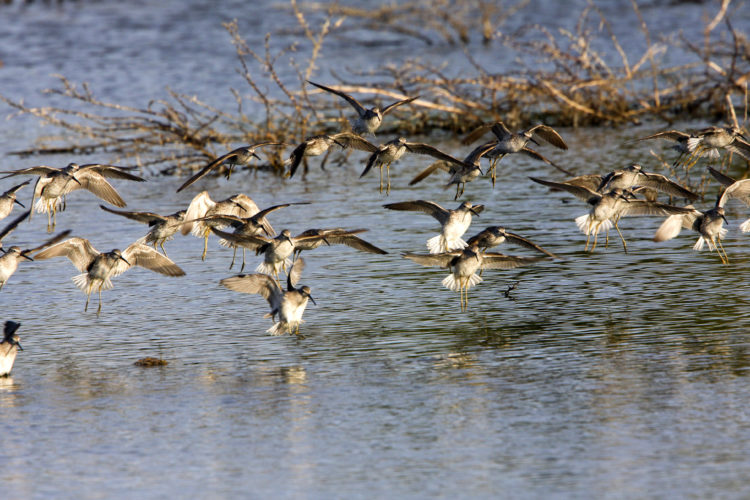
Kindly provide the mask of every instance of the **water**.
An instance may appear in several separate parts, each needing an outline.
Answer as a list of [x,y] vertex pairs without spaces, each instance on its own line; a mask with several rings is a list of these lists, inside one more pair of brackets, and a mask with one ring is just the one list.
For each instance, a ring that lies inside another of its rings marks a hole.
[[[621,223],[631,253],[624,254],[615,233],[608,247],[587,255],[572,219],[586,210],[580,201],[529,182],[527,175],[557,178],[557,172],[527,158],[505,158],[496,190],[484,179],[467,185],[466,200],[487,205],[472,230],[499,223],[566,258],[512,271],[486,271],[483,282],[469,293],[469,312],[459,313],[458,295],[440,286],[445,270],[423,268],[398,256],[401,251],[422,251],[439,226],[430,216],[383,210],[382,203],[423,198],[454,208],[453,190],[442,191],[442,177],[409,189],[407,181],[427,164],[423,158],[407,157],[392,168],[393,188],[388,199],[377,193],[377,171],[359,181],[365,155],[356,152],[343,166],[320,170],[315,159],[306,181],[240,172],[227,180],[206,178],[178,195],[174,190],[185,179],[152,177],[147,184],[115,183],[131,209],[172,213],[205,188],[216,200],[244,191],[262,207],[281,202],[308,201],[313,204],[286,208],[268,217],[277,230],[289,227],[295,234],[311,227],[370,228],[364,238],[392,253],[378,257],[338,246],[310,251],[301,283],[310,285],[319,305],[307,307],[301,338],[268,336],[265,300],[220,288],[232,254],[211,239],[207,262],[201,262],[202,240],[189,236],[167,243],[167,252],[188,274],[170,279],[138,268],[123,274],[105,294],[102,316],[83,312],[84,297],[69,279],[78,272],[64,259],[24,263],[0,295],[2,318],[19,320],[23,346],[11,378],[0,380],[0,457],[4,498],[123,498],[137,491],[145,497],[464,497],[587,498],[748,497],[748,457],[748,287],[745,280],[746,242],[736,225],[748,215],[743,207],[730,206],[729,266],[721,266],[716,255],[692,252],[694,233],[657,245],[650,240],[660,219],[628,218]],[[222,101],[219,90],[236,84],[234,54],[219,23],[234,16],[259,25],[258,38],[285,14],[269,10],[265,19],[249,16],[245,4],[192,3],[77,3],[2,7],[3,93],[35,101],[55,71],[89,81],[103,96],[137,105],[162,94],[165,85]],[[655,124],[624,129],[560,130],[572,149],[568,152],[542,151],[578,174],[638,160],[653,169],[649,148],[664,152],[663,145],[622,142],[662,128]],[[98,210],[99,201],[87,193],[74,193],[57,226],[89,239],[101,251],[124,247],[145,233],[146,226]],[[46,130],[28,119],[1,121],[5,152],[25,147]],[[6,239],[6,244],[35,245],[44,238],[44,217],[37,216]],[[700,18],[702,7],[681,8],[650,6],[654,25],[666,28],[672,16]],[[6,158],[2,168],[13,169],[45,162],[60,165],[79,158]],[[132,363],[145,355],[167,358],[169,366],[143,370]],[[352,48],[332,37],[330,51],[351,56]],[[458,155],[465,150],[448,139],[439,146]],[[515,281],[521,282],[508,300],[502,293]],[[522,249],[506,246],[499,251],[528,256]],[[559,23],[574,22],[577,15],[565,12]]]

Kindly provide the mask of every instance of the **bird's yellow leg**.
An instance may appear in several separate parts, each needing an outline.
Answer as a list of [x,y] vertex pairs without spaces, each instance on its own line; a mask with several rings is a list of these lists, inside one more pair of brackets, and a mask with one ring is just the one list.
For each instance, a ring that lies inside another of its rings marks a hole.
[[390,165],[390,161],[386,166],[387,181],[387,185],[386,194],[389,195],[390,191],[391,184],[390,181],[390,171],[389,173]]
[[229,268],[231,270],[235,262],[236,257],[237,247],[236,245],[233,245],[233,249],[234,249],[233,253],[233,257]]
[[724,256],[723,260],[722,258],[724,264],[728,264],[729,263],[728,256],[721,242],[721,238],[716,240],[717,245],[717,249],[720,249]]
[[619,228],[618,222],[620,221],[616,220],[615,219],[614,225],[622,241],[625,253],[628,253],[627,246],[626,242]]
[[597,244],[598,238],[599,226],[600,228],[601,223],[598,223],[594,228],[594,240],[593,245],[590,251],[593,252],[594,252],[595,249]]
[[379,166],[380,174],[380,188],[379,192],[382,193],[383,189],[383,166],[381,165]]

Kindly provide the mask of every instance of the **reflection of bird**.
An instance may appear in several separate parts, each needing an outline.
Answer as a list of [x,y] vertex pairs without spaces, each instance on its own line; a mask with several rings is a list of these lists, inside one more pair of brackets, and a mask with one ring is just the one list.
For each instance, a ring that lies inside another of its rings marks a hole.
[[71,232],[68,230],[60,233],[39,246],[29,249],[23,250],[18,246],[12,246],[7,249],[2,248],[2,239],[12,232],[20,223],[25,218],[30,214],[28,210],[15,219],[0,232],[0,251],[4,253],[0,257],[0,291],[17,269],[20,262],[24,260],[34,260],[28,255],[56,243],[67,236]]
[[0,377],[8,376],[11,371],[18,351],[23,349],[20,343],[20,337],[16,333],[21,324],[14,321],[5,321],[4,328],[4,336],[2,342],[0,342]]
[[289,160],[290,163],[289,178],[293,177],[304,158],[310,156],[316,156],[328,152],[330,147],[335,144],[344,149],[348,147],[372,153],[376,151],[377,147],[358,135],[350,132],[343,132],[332,135],[320,135],[309,137],[295,148],[290,155]]
[[146,235],[137,241],[138,243],[151,244],[156,249],[158,244],[165,256],[167,255],[164,245],[165,242],[172,240],[174,235],[180,230],[185,219],[186,210],[181,210],[169,215],[161,215],[150,212],[143,212],[123,211],[111,209],[101,204],[100,208],[108,212],[119,215],[138,222],[144,223],[149,225],[150,229]]
[[685,198],[692,201],[698,199],[698,195],[661,174],[645,172],[640,164],[632,164],[622,169],[613,171],[605,175],[592,174],[580,176],[564,181],[565,183],[586,187],[594,191],[601,193],[617,188],[626,190],[641,187],[651,188],[679,198]]
[[487,132],[491,130],[497,139],[492,149],[484,155],[491,159],[490,170],[494,187],[495,181],[495,168],[498,162],[505,156],[509,154],[522,153],[546,163],[571,176],[570,172],[557,165],[535,151],[527,147],[529,141],[539,144],[533,137],[538,137],[560,149],[567,150],[568,147],[557,131],[550,127],[542,124],[536,125],[517,133],[511,132],[502,122],[498,122],[483,125],[474,130],[463,139],[463,144],[470,144],[474,142]]
[[489,226],[466,241],[468,245],[476,244],[480,249],[485,250],[499,245],[507,241],[508,243],[524,247],[546,255],[553,258],[559,258],[558,256],[527,239],[517,234],[508,231],[504,228],[499,226]]
[[442,160],[435,162],[414,177],[409,183],[410,186],[416,184],[433,173],[438,170],[446,170],[451,176],[449,181],[445,186],[446,189],[455,184],[457,186],[454,201],[463,194],[466,183],[472,181],[483,173],[480,167],[480,161],[483,156],[494,147],[494,142],[488,142],[472,150],[466,158],[461,162],[450,162]]
[[587,235],[585,250],[588,250],[591,235],[594,234],[594,241],[591,249],[592,253],[596,247],[598,234],[601,230],[605,230],[605,245],[608,245],[608,231],[614,226],[622,241],[625,252],[627,253],[627,245],[618,226],[619,219],[626,215],[652,215],[659,216],[690,213],[689,209],[646,200],[634,199],[632,193],[618,188],[613,189],[605,193],[598,193],[585,187],[530,177],[532,181],[551,187],[564,190],[585,201],[591,206],[589,213],[578,217],[575,221],[579,229]]
[[354,108],[358,115],[357,119],[352,124],[352,130],[357,134],[363,135],[368,133],[373,134],[381,124],[384,116],[397,107],[411,102],[419,97],[412,97],[397,101],[387,106],[381,110],[379,107],[365,108],[354,98],[344,92],[312,82],[308,80],[309,83],[323,90],[334,94],[344,99]]
[[227,179],[231,176],[232,170],[236,165],[248,165],[253,158],[261,159],[254,151],[258,148],[270,145],[283,145],[283,143],[273,142],[268,141],[241,147],[233,150],[217,158],[209,163],[199,171],[182,184],[177,190],[178,193],[206,175],[212,170],[225,164],[229,165],[226,175]]
[[[33,209],[41,213],[48,213],[48,232],[56,225],[56,211],[65,209],[65,198],[67,194],[79,189],[85,189],[107,202],[119,207],[125,207],[126,203],[104,177],[142,182],[146,180],[128,172],[128,168],[110,165],[96,164],[79,165],[71,162],[67,167],[63,168],[44,166],[38,166],[4,173],[8,173],[7,177],[17,175],[38,175],[39,177],[35,185],[32,201]],[[35,197],[40,199],[34,204]]]
[[184,271],[172,261],[154,249],[141,243],[132,243],[122,252],[117,249],[104,253],[99,253],[87,239],[74,237],[52,246],[35,255],[36,260],[42,260],[62,256],[67,257],[82,274],[73,277],[74,282],[87,296],[84,312],[87,308],[91,294],[96,288],[99,293],[99,306],[96,315],[100,313],[102,305],[101,291],[112,288],[111,278],[118,276],[134,266],[140,266],[167,276],[184,276]]
[[16,192],[31,182],[32,181],[28,180],[11,188],[4,192],[0,197],[0,221],[8,216],[9,216],[13,209],[15,204],[17,204],[24,208],[26,207],[16,199]]
[[401,137],[381,145],[369,158],[365,168],[360,177],[365,176],[373,166],[378,166],[380,170],[380,191],[382,194],[383,186],[383,166],[386,166],[387,182],[386,194],[390,193],[390,178],[389,169],[391,164],[401,158],[407,151],[412,153],[429,155],[439,160],[443,160],[453,164],[462,165],[460,161],[430,145],[422,143],[410,143]]
[[181,231],[184,236],[191,232],[195,236],[204,238],[204,246],[202,260],[206,259],[208,240],[212,227],[220,228],[225,227],[225,223],[205,219],[206,217],[216,215],[227,215],[241,217],[251,217],[260,211],[254,201],[244,194],[237,194],[218,202],[213,201],[207,191],[203,191],[193,198],[185,214],[185,222],[182,227]]
[[237,235],[212,228],[213,232],[219,236],[239,246],[255,250],[259,254],[263,254],[264,260],[255,270],[261,273],[268,274],[278,278],[280,271],[287,268],[290,263],[289,257],[297,250],[301,251],[317,248],[321,245],[315,242],[331,244],[343,244],[361,251],[372,253],[383,254],[388,253],[354,236],[367,230],[361,229],[350,231],[342,229],[325,230],[315,229],[306,231],[293,237],[287,228],[274,238],[269,238],[258,235]]
[[473,214],[478,216],[484,209],[484,205],[473,205],[468,202],[464,202],[455,209],[445,209],[436,203],[423,200],[411,201],[387,204],[383,207],[393,210],[406,211],[417,211],[425,213],[436,219],[442,225],[441,234],[427,240],[427,246],[430,252],[434,254],[463,249],[467,243],[460,238],[468,229],[471,223]]
[[281,335],[286,332],[299,334],[299,325],[303,322],[302,317],[309,299],[315,304],[315,300],[311,297],[311,289],[307,286],[295,288],[304,267],[304,260],[300,258],[295,261],[287,277],[287,288],[284,292],[273,278],[265,274],[239,275],[221,280],[220,284],[233,291],[251,294],[259,294],[267,300],[271,308],[271,312],[263,317],[275,319],[278,314],[279,320],[267,332],[273,335]]
[[461,250],[436,254],[422,255],[424,254],[405,253],[403,256],[424,266],[448,268],[451,273],[443,279],[442,284],[451,290],[460,292],[461,310],[465,311],[468,307],[468,290],[483,280],[476,272],[485,269],[511,269],[539,261],[545,257],[517,257],[496,253],[482,252],[475,243]]

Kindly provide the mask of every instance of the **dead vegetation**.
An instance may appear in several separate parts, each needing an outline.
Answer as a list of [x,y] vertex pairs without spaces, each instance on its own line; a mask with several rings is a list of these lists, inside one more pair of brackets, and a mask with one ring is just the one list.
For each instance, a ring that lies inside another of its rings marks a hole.
[[[95,154],[137,164],[153,172],[168,174],[197,169],[237,145],[267,141],[297,143],[309,135],[339,129],[352,111],[346,104],[304,84],[307,79],[316,78],[316,63],[324,54],[324,42],[329,36],[345,37],[362,30],[410,38],[426,45],[447,44],[457,52],[449,57],[463,57],[472,71],[453,72],[449,66],[417,56],[393,63],[387,62],[340,80],[336,88],[344,92],[390,100],[420,95],[410,107],[390,114],[386,131],[408,135],[438,130],[464,131],[484,121],[501,120],[513,128],[531,122],[579,126],[636,123],[645,119],[674,120],[691,118],[724,119],[732,96],[743,100],[750,72],[750,43],[746,35],[733,28],[730,0],[724,0],[713,18],[705,20],[703,41],[696,42],[676,33],[655,37],[649,31],[637,2],[630,2],[647,48],[641,54],[628,54],[615,35],[610,21],[592,4],[584,8],[573,31],[527,24],[509,33],[500,28],[515,14],[534,7],[526,0],[507,6],[494,2],[456,2],[436,0],[389,5],[368,10],[347,7],[332,3],[308,3],[302,6],[291,0],[287,8],[295,21],[294,44],[278,47],[279,33],[267,33],[263,47],[251,47],[242,36],[238,21],[224,24],[237,54],[238,70],[248,89],[227,89],[234,100],[233,111],[218,109],[197,98],[166,89],[166,97],[139,107],[101,100],[90,86],[59,76],[60,85],[45,94],[64,97],[65,106],[33,107],[0,95],[0,99],[21,114],[31,114],[58,133],[38,138],[38,144],[14,154]],[[477,39],[515,57],[509,71],[498,73],[475,60],[469,46]],[[679,51],[690,56],[691,62],[673,67],[663,63],[666,51]],[[283,173],[283,148],[268,150],[270,168]],[[292,66],[294,78],[281,78],[278,68]]]

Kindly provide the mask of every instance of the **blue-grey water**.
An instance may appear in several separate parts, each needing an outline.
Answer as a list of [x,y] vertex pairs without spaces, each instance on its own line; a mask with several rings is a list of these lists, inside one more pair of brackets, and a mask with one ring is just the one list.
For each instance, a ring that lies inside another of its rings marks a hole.
[[[560,179],[556,171],[524,157],[504,159],[495,190],[485,178],[467,185],[465,199],[487,205],[471,229],[500,224],[565,257],[514,271],[486,270],[483,283],[469,292],[469,312],[459,313],[459,296],[440,286],[445,270],[424,268],[399,256],[402,251],[426,252],[425,241],[437,233],[437,223],[427,215],[386,211],[382,203],[425,198],[453,208],[453,190],[442,190],[442,177],[408,188],[408,180],[428,162],[409,156],[392,168],[393,188],[388,199],[378,193],[376,171],[360,181],[365,155],[356,152],[342,165],[320,170],[315,159],[307,179],[284,180],[267,173],[238,172],[229,180],[208,178],[177,194],[182,178],[150,176],[144,184],[114,182],[131,209],[171,214],[205,188],[217,200],[243,191],[263,207],[281,202],[310,201],[269,215],[274,228],[299,232],[312,227],[370,228],[364,238],[392,253],[382,256],[359,253],[347,247],[324,247],[309,253],[302,283],[311,287],[318,306],[308,305],[301,337],[269,337],[264,298],[227,291],[217,281],[236,272],[228,269],[232,253],[211,239],[206,262],[199,260],[203,241],[188,235],[166,244],[167,252],[188,274],[172,279],[137,268],[115,279],[113,289],[105,292],[102,316],[83,312],[85,297],[69,279],[78,272],[65,258],[24,263],[0,294],[1,320],[20,320],[23,347],[10,378],[0,380],[0,498],[403,498],[407,497],[612,498],[747,498],[750,493],[749,339],[748,239],[737,227],[748,214],[744,207],[731,204],[726,248],[731,264],[723,267],[715,253],[692,251],[696,235],[689,232],[659,245],[651,241],[659,218],[627,218],[620,223],[631,250],[625,255],[615,232],[608,247],[589,255],[572,219],[586,211],[584,203],[527,181],[528,175]],[[230,86],[249,93],[236,73],[236,56],[220,23],[238,17],[243,35],[260,50],[265,32],[292,24],[289,14],[269,4],[166,1],[23,3],[0,6],[0,93],[44,106],[40,91],[55,84],[55,72],[90,84],[100,97],[137,106],[164,95],[167,86],[232,109]],[[657,169],[649,148],[669,156],[666,145],[624,142],[667,126],[652,122],[638,127],[560,130],[571,150],[543,152],[577,173],[602,172],[635,160]],[[70,196],[57,226],[89,239],[101,252],[126,246],[146,232],[143,225],[100,211],[96,197],[79,191]],[[643,6],[653,32],[689,28],[715,13],[716,4],[675,6],[660,1]],[[347,35],[328,39],[316,78],[328,82],[329,70],[363,69],[371,62]],[[23,148],[55,130],[23,117],[0,121],[3,153]],[[546,8],[520,14],[510,27],[531,21],[571,28],[585,2],[565,10],[545,1]],[[382,47],[384,61],[417,49],[425,57],[462,59],[460,51],[395,37],[396,43]],[[115,160],[107,157],[3,157],[2,169]],[[629,6],[611,1],[601,6],[606,15],[627,20],[613,26],[636,50],[640,42]],[[29,247],[46,238],[44,215],[38,214],[3,242]],[[144,369],[132,364],[146,355],[168,359],[167,367]],[[466,148],[445,137],[438,145],[460,156]],[[478,58],[493,62],[492,50],[474,42]],[[748,28],[747,12],[739,14],[735,26]],[[500,251],[529,256],[522,248],[502,247]],[[247,254],[251,271],[258,258]],[[28,203],[29,187],[19,197]],[[508,299],[503,293],[517,281]]]

